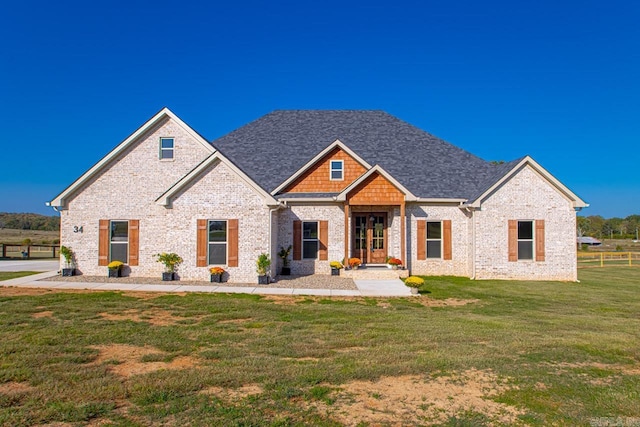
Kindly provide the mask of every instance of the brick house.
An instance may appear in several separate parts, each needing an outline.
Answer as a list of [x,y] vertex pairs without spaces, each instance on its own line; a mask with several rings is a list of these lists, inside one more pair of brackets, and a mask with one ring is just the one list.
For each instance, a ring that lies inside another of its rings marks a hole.
[[162,266],[153,259],[157,252],[177,252],[185,260],[178,271],[182,279],[207,280],[211,265],[226,268],[229,282],[256,282],[255,261],[260,253],[267,252],[272,260],[272,276],[279,270],[277,251],[292,244],[291,274],[330,274],[329,262],[357,256],[366,265],[384,264],[389,255],[401,259],[411,274],[467,276],[478,279],[576,280],[575,210],[589,206],[529,156],[496,166],[381,111],[275,111],[210,143],[165,107],[50,202],[61,215],[61,243],[75,250],[77,270],[87,275],[104,275],[109,261],[119,259],[127,264],[130,276],[159,276]]

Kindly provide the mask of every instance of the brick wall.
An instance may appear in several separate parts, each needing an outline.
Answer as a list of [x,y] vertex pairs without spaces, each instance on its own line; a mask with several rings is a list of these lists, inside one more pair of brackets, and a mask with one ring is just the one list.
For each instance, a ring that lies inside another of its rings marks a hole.
[[[328,260],[322,262],[318,259],[312,260],[304,260],[294,261],[292,254],[290,258],[291,274],[330,274],[330,268],[329,263],[334,260],[341,261],[343,257],[344,247],[344,208],[337,203],[332,205],[313,205],[303,206],[294,204],[278,211],[278,238],[277,251],[281,247],[287,247],[293,244],[293,220],[308,221],[315,221],[328,220]],[[280,259],[278,258],[278,266],[277,271],[280,272]]]
[[[155,200],[209,155],[210,151],[194,140],[179,126],[170,120],[166,120],[141,137],[107,167],[99,176],[82,187],[68,202],[68,209],[61,212],[61,243],[74,249],[79,270],[86,275],[106,275],[106,267],[98,265],[98,224],[100,219],[140,220],[140,237],[139,266],[130,267],[130,275],[134,277],[154,276],[159,278],[164,266],[156,262],[153,255],[160,252],[176,252],[185,260],[179,270],[180,278],[206,280],[209,275],[206,267],[195,267],[196,253],[196,219],[239,219],[239,266],[230,269],[230,280],[237,282],[252,282],[256,281],[255,260],[260,252],[268,251],[268,210],[261,197],[224,164],[217,162],[173,199],[172,209],[157,205]],[[176,138],[174,161],[160,161],[157,156],[160,136]],[[83,233],[73,233],[73,226],[83,227]]]
[[[476,238],[475,249],[475,278],[482,279],[564,280],[569,281],[577,280],[576,251],[575,236],[576,214],[569,200],[530,167],[526,166],[482,203],[481,210],[474,213],[473,225]],[[526,261],[508,262],[508,220],[538,220],[545,220],[545,261]]]
[[[407,245],[407,250],[410,255],[410,262],[409,266],[411,274],[422,275],[446,275],[469,276],[469,237],[468,218],[464,211],[459,208],[457,204],[409,204],[406,209],[410,224],[408,228]],[[438,221],[451,220],[452,229],[451,234],[452,256],[451,260],[429,258],[425,260],[418,260],[416,247],[417,243],[417,220]]]

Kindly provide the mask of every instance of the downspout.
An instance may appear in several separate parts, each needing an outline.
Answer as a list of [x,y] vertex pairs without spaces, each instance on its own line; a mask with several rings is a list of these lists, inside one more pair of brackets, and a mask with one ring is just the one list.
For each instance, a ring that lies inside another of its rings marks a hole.
[[471,217],[470,218],[470,223],[472,228],[471,233],[471,271],[470,280],[475,280],[476,276],[476,229],[475,224],[474,209],[467,203],[461,203],[460,207],[470,213]]
[[274,250],[272,244],[273,244],[272,227],[273,213],[282,208],[286,206],[280,202],[276,207],[269,210],[269,222],[268,226],[269,242],[269,256],[272,261],[269,272],[271,274],[274,267],[273,258],[274,260]]
[[471,237],[472,241],[471,250],[471,259],[472,263],[471,280],[476,280],[476,228],[474,210],[470,208],[471,219],[472,233]]

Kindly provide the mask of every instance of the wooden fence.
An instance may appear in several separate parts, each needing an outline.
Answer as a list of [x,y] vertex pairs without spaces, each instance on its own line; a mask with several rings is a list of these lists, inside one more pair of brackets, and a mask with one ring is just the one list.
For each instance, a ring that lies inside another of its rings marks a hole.
[[640,267],[640,252],[578,252],[578,268],[592,268],[596,267],[598,268],[610,266],[633,266]]
[[27,245],[5,244],[0,243],[0,258],[7,258],[30,259],[57,258],[60,256],[60,247],[57,245]]

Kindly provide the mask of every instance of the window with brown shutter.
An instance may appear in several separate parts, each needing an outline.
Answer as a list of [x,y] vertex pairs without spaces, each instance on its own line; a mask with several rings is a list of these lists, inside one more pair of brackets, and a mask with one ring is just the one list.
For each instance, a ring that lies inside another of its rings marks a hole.
[[536,261],[545,261],[545,220],[535,220],[535,249],[536,253],[535,257]]
[[530,261],[545,261],[545,220],[508,220],[508,253],[510,262],[514,262],[519,260]]
[[451,220],[443,220],[442,223],[443,252],[443,260],[452,260],[452,241],[451,237],[452,233],[452,229]]
[[205,267],[209,264],[207,263],[208,245],[208,220],[204,219],[197,219],[197,231],[196,266],[201,267]]
[[129,259],[128,264],[131,266],[139,266],[139,220],[129,220]]
[[518,259],[518,220],[508,220],[508,262],[516,262]]
[[319,221],[319,260],[328,260],[328,221],[324,220],[325,221]]
[[416,244],[417,250],[417,260],[426,260],[426,220],[417,220],[417,240]]
[[239,262],[238,258],[239,236],[238,219],[231,219],[227,221],[228,227],[228,232],[227,236],[228,242],[228,258],[227,263],[228,267],[237,267]]
[[302,256],[302,221],[294,220],[293,223],[293,260],[300,260]]
[[106,266],[109,264],[109,260],[110,228],[110,220],[99,220],[99,226],[98,259],[98,266]]

